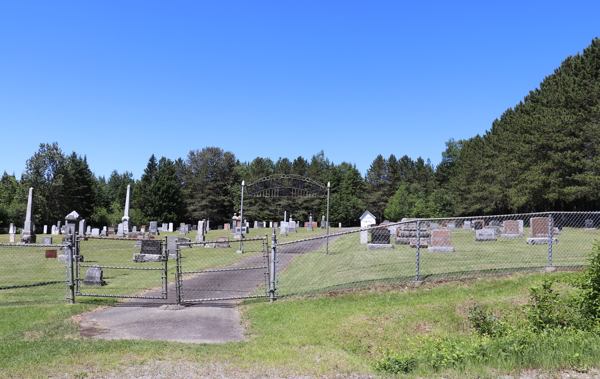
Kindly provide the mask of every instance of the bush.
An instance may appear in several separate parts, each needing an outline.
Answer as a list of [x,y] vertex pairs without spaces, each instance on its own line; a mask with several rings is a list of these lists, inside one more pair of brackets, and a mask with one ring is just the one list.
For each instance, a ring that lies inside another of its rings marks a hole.
[[493,312],[487,309],[486,305],[475,304],[468,309],[468,319],[475,330],[481,335],[487,335],[491,337],[501,336],[505,330],[505,326],[503,322],[495,316]]

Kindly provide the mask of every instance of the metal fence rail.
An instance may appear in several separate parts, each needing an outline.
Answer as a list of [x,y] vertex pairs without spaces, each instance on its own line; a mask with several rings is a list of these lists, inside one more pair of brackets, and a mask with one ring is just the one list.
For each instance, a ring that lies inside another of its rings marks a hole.
[[269,278],[268,254],[268,237],[256,238],[240,240],[227,240],[177,244],[178,263],[177,268],[177,291],[178,303],[197,302],[265,297],[269,296],[267,283]]
[[68,245],[62,244],[44,244],[0,243],[0,306],[61,303],[65,303],[65,291],[66,275],[65,262],[56,259]]
[[278,253],[280,265],[279,290],[280,296],[300,295],[377,285],[390,285],[415,281],[446,280],[507,273],[562,269],[576,269],[584,267],[595,240],[600,238],[600,212],[545,212],[541,213],[426,219],[405,219],[399,222],[381,224],[328,235],[329,247],[325,248],[326,236],[321,236],[278,244]]

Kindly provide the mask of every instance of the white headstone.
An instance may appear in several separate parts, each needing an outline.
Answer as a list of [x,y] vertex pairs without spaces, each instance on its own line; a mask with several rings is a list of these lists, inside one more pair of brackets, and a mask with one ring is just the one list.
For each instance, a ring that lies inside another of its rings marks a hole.
[[47,231],[47,225],[44,225],[43,230],[43,234],[48,234]]

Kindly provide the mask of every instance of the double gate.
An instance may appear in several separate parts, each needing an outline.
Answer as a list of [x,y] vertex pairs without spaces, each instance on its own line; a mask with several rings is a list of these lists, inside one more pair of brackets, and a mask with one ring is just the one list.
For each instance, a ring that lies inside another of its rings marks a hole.
[[[267,237],[238,240],[205,241],[192,243],[185,239],[174,237],[175,242],[166,239],[140,239],[109,237],[88,237],[78,238],[72,249],[74,296],[125,298],[154,300],[164,303],[190,303],[223,300],[269,297],[274,300],[275,292],[275,246],[270,251]],[[140,245],[146,241],[152,241],[152,245],[157,245],[155,254],[139,256],[145,249],[140,252]]]

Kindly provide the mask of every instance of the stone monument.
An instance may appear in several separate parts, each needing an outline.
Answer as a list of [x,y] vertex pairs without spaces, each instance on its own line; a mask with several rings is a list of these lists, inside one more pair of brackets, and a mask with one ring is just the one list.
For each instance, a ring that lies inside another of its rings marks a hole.
[[130,198],[130,185],[128,185],[127,188],[125,206],[124,211],[124,215],[122,218],[122,229],[120,229],[122,235],[117,235],[120,237],[127,237],[127,236],[129,232],[129,224],[130,216],[129,218]]
[[[550,220],[546,217],[536,217],[530,219],[531,231],[531,237],[527,239],[527,243],[532,245],[541,244],[548,244],[549,242],[553,244],[558,243],[558,239],[553,237],[555,233],[553,223],[553,219],[550,226],[548,225]],[[548,232],[549,228],[551,231],[550,236]]]
[[34,204],[33,195],[33,191],[34,191],[33,187],[30,187],[28,197],[27,210],[23,234],[20,242],[27,243],[36,243],[35,226],[33,219]]

